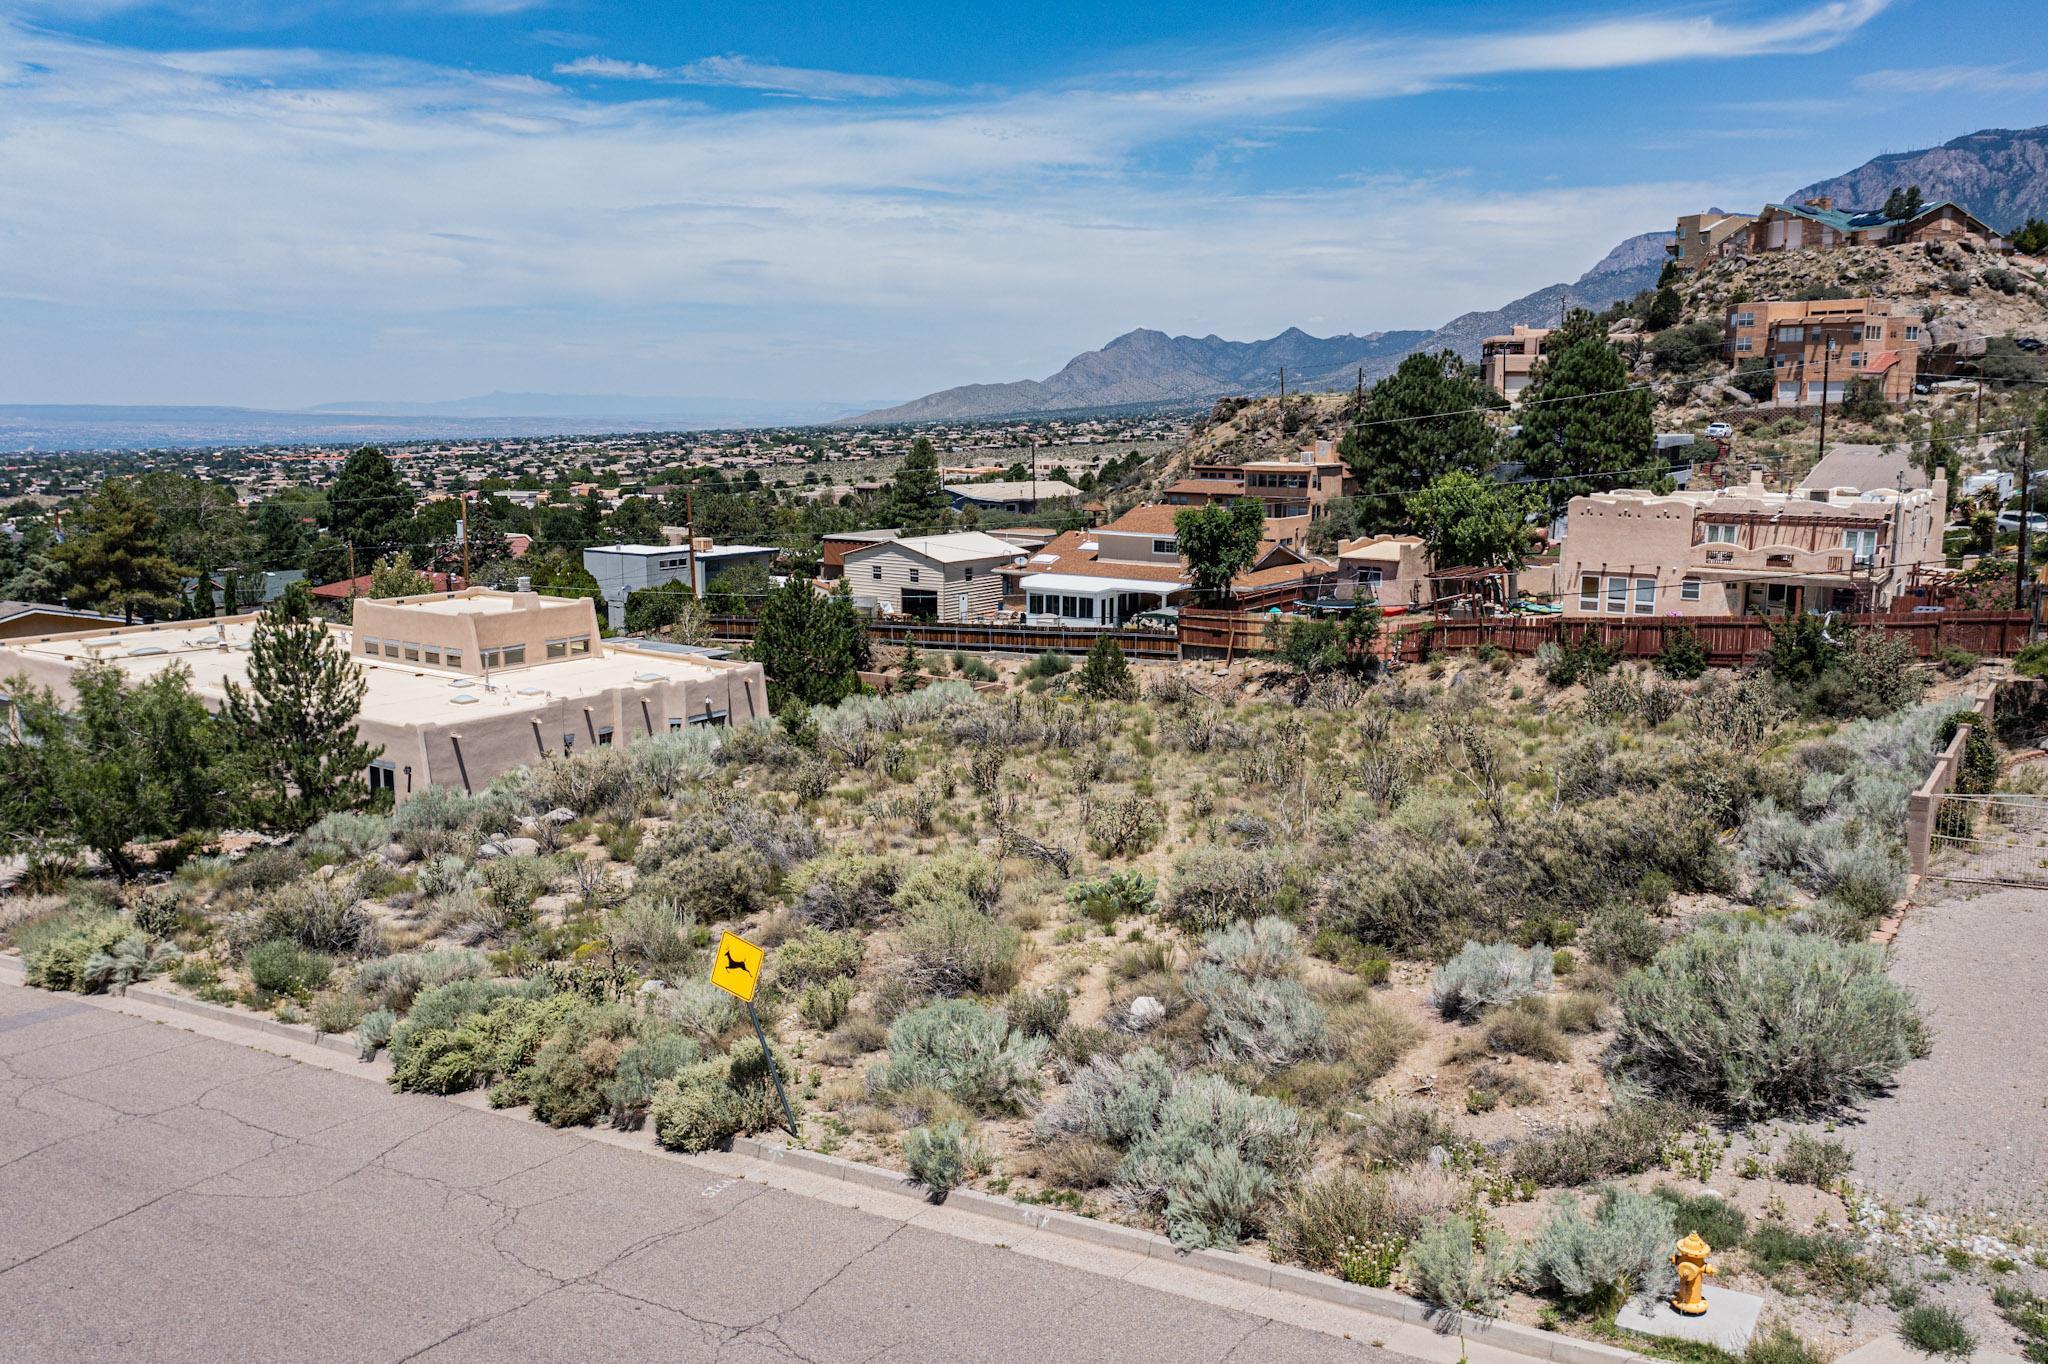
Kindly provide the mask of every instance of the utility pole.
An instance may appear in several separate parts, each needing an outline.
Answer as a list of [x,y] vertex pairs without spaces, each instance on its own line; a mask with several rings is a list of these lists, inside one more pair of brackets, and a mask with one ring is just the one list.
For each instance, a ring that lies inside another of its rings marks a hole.
[[1982,402],[1983,398],[1983,383],[1980,376],[1975,386],[1975,418],[1972,438],[1981,441]]
[[464,490],[464,507],[462,543],[462,576],[465,589],[470,585],[470,546],[473,528],[473,506],[471,492]]
[[2031,523],[2031,440],[2032,428],[2030,424],[2021,429],[2021,466],[2022,494],[2019,547],[2016,562],[2014,593],[2014,609],[2022,609],[2025,605],[2025,595],[2029,569],[2032,532]]
[[357,594],[355,563],[353,541],[348,541],[347,546],[348,572],[350,587],[350,596],[352,600]]

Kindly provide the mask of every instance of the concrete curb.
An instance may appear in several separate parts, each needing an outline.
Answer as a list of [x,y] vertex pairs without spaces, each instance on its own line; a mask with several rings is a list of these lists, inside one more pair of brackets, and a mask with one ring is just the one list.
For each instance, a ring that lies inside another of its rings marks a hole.
[[[1642,1358],[1630,1351],[1472,1314],[1446,1313],[1393,1291],[1357,1285],[1297,1267],[1211,1250],[1184,1251],[1160,1235],[968,1189],[955,1189],[941,1206],[1151,1258],[1186,1264],[1214,1274],[1342,1306],[1447,1335],[1459,1334],[1495,1347],[1563,1364],[1609,1364]],[[859,1186],[900,1194],[914,1190],[908,1179],[896,1171],[746,1137],[734,1138],[733,1153]]]
[[[1305,1269],[1214,1250],[1184,1251],[1160,1235],[1059,1210],[1019,1203],[1006,1197],[963,1188],[954,1190],[940,1206],[1082,1243],[1196,1268],[1210,1274],[1365,1313],[1397,1324],[1421,1326],[1443,1336],[1457,1335],[1502,1350],[1562,1364],[1616,1364],[1643,1359],[1630,1351],[1477,1315],[1443,1312],[1393,1291],[1356,1285]],[[897,1171],[741,1135],[732,1141],[732,1153],[758,1162],[900,1196],[915,1193],[915,1187]],[[154,988],[137,984],[124,996],[137,1002],[243,1028],[267,1036],[355,1056],[353,1040]],[[20,958],[0,953],[0,984],[21,984],[24,975]]]

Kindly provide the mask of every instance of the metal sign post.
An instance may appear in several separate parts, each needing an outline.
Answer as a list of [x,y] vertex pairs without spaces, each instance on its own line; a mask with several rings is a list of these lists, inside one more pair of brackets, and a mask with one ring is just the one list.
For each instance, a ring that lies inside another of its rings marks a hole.
[[778,1097],[784,1110],[789,1132],[794,1137],[799,1135],[797,1122],[779,1074],[779,1069],[759,1018],[754,1001],[765,960],[765,950],[727,931],[723,934],[713,956],[710,977],[712,983],[746,1004]]

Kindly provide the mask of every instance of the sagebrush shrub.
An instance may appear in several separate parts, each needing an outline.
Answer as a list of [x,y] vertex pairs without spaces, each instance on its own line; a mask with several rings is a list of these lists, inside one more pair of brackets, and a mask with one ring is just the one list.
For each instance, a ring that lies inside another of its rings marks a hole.
[[1357,941],[1403,955],[1418,955],[1441,944],[1446,947],[1466,934],[1505,927],[1504,917],[1481,897],[1479,875],[1471,854],[1455,841],[1416,842],[1397,837],[1364,844],[1325,871],[1319,894],[1329,918]]
[[87,993],[93,989],[88,980],[87,965],[97,957],[106,955],[133,932],[128,923],[115,915],[93,911],[67,913],[34,925],[22,934],[21,946],[28,983],[48,990]]
[[831,1031],[845,1019],[855,992],[855,984],[851,979],[841,976],[813,983],[804,987],[797,1004],[798,1017],[808,1026],[821,1031]]
[[922,988],[933,994],[1000,993],[1014,984],[1023,937],[1015,926],[994,917],[962,898],[921,899],[906,915],[899,940],[904,974]]
[[907,917],[936,908],[965,906],[987,916],[1000,906],[1006,878],[1000,862],[977,853],[951,850],[920,860],[901,880],[892,901]]
[[489,961],[482,952],[460,948],[404,953],[363,962],[355,971],[354,986],[386,1010],[407,1011],[421,992],[457,980],[481,978],[489,973]]
[[1176,860],[1165,917],[1189,932],[1205,933],[1269,913],[1286,883],[1285,864],[1276,853],[1208,846],[1188,849]]
[[964,1124],[954,1120],[933,1126],[917,1126],[905,1134],[903,1145],[905,1159],[912,1181],[927,1191],[933,1201],[941,1201],[955,1187],[964,1182],[972,1170],[986,1158],[976,1142],[970,1138]]
[[[1423,1232],[1411,1242],[1405,1266],[1407,1278],[1419,1298],[1449,1311],[1470,1311],[1491,1315],[1498,1311],[1506,1289],[1520,1271],[1522,1252],[1498,1229],[1489,1229],[1480,1238],[1470,1218],[1450,1217]],[[1475,1249],[1475,1239],[1481,1240],[1481,1248]]]
[[1525,950],[1508,943],[1482,944],[1468,941],[1458,954],[1438,968],[1431,981],[1431,1002],[1446,1018],[1469,1017],[1488,1007],[1509,1003],[1521,997],[1545,991],[1550,987],[1554,963],[1552,951],[1540,944]]
[[1701,1113],[1688,1105],[1658,1101],[1624,1103],[1596,1122],[1566,1126],[1516,1145],[1509,1158],[1509,1173],[1517,1180],[1545,1187],[1579,1186],[1617,1175],[1637,1173],[1659,1164],[1668,1138],[1695,1125]]
[[890,1027],[888,1060],[871,1074],[872,1087],[884,1092],[930,1086],[982,1111],[1012,1110],[1039,1087],[1037,1069],[1047,1050],[1047,1041],[1012,1029],[1001,1014],[965,1000],[942,1000],[903,1015]]
[[1274,1070],[1326,1052],[1329,1040],[1324,1012],[1293,975],[1302,960],[1298,931],[1285,921],[1269,917],[1249,926],[1239,925],[1213,932],[1205,941],[1204,954],[1182,981],[1187,998],[1204,1007],[1203,1027],[1212,1055],[1224,1062],[1250,1062]]
[[288,939],[315,950],[340,956],[376,952],[381,944],[381,932],[374,916],[363,906],[356,879],[349,877],[320,878],[316,876],[303,878],[270,891],[263,900],[259,932],[266,939]]
[[1011,1026],[1029,1036],[1056,1039],[1066,1024],[1070,1002],[1068,992],[1056,986],[1040,990],[1015,990],[1004,1001],[1004,1013]]
[[777,947],[773,960],[775,978],[786,990],[855,974],[862,962],[863,940],[855,933],[826,931],[813,926],[806,928]]
[[804,863],[792,873],[788,886],[791,910],[800,920],[830,929],[843,929],[871,924],[889,911],[903,873],[900,864],[891,857],[848,852],[833,852]]
[[[659,1142],[666,1148],[688,1152],[701,1151],[730,1140],[733,1136],[763,1130],[785,1120],[776,1095],[767,1057],[756,1039],[749,1037],[738,1041],[729,1053],[683,1066],[671,1077],[656,1084],[648,1109]],[[778,1056],[778,1064],[787,1072],[787,1062]]]
[[310,852],[334,852],[346,858],[357,858],[379,850],[391,839],[391,823],[386,817],[371,813],[336,811],[327,815],[307,829],[301,837],[301,844]]
[[661,1026],[643,1026],[638,1038],[624,1050],[602,1092],[611,1124],[623,1130],[637,1129],[644,1120],[658,1085],[703,1058],[703,1051],[696,1041]]
[[1928,1038],[1909,993],[1885,975],[1882,949],[1762,926],[1746,928],[1709,926],[1666,946],[1649,965],[1625,979],[1619,992],[1621,1020],[1617,1042],[1621,1061],[1630,1072],[1662,1092],[1748,1119],[1823,1111],[1867,1096],[1888,1085],[1906,1061],[1925,1052]]
[[1676,1282],[1668,1259],[1677,1234],[1671,1205],[1660,1199],[1611,1188],[1602,1192],[1589,1217],[1577,1202],[1565,1198],[1529,1248],[1531,1272],[1539,1287],[1575,1301],[1662,1295]]
[[260,990],[277,994],[288,994],[317,989],[326,983],[332,972],[330,959],[291,940],[279,938],[266,941],[251,948],[245,956],[243,964],[253,985]]

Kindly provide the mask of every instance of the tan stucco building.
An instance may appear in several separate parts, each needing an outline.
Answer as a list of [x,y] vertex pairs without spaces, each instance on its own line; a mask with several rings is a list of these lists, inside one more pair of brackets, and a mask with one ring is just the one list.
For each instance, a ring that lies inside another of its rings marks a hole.
[[1786,407],[1839,403],[1857,379],[1875,381],[1885,401],[1898,402],[1909,398],[1919,369],[1924,330],[1918,312],[1898,309],[1890,300],[1860,298],[1841,300],[1779,300],[1747,302],[1729,309],[1724,327],[1725,356],[1736,369],[1755,359],[1765,360],[1772,372],[1771,402]]
[[1788,493],[1767,491],[1756,472],[1744,487],[1658,495],[1644,490],[1621,490],[1572,498],[1557,579],[1566,616],[1628,618],[1670,615],[1720,617],[1835,611],[1882,611],[1907,585],[1914,565],[1940,565],[1947,490],[1943,476],[1921,489],[1802,486]]
[[1169,485],[1162,494],[1166,505],[1173,507],[1228,503],[1247,496],[1260,502],[1265,516],[1264,535],[1272,540],[1297,546],[1304,544],[1314,523],[1326,513],[1329,502],[1352,492],[1354,480],[1332,440],[1318,440],[1291,459],[1255,460],[1236,465],[1191,465],[1188,477]]
[[[761,665],[666,651],[636,642],[601,640],[591,601],[472,589],[456,593],[356,602],[354,626],[327,626],[346,643],[367,684],[359,725],[363,740],[384,750],[364,778],[400,801],[432,784],[480,790],[498,775],[548,756],[594,746],[622,745],[696,724],[736,724],[769,714]],[[0,677],[23,676],[68,697],[72,675],[92,661],[111,663],[136,682],[180,665],[189,670],[193,692],[212,709],[223,705],[227,681],[245,685],[250,642],[258,616],[245,615],[11,640],[0,648]]]
[[1514,324],[1509,333],[1482,339],[1480,367],[1483,379],[1495,392],[1513,402],[1530,383],[1534,367],[1543,354],[1551,328]]

